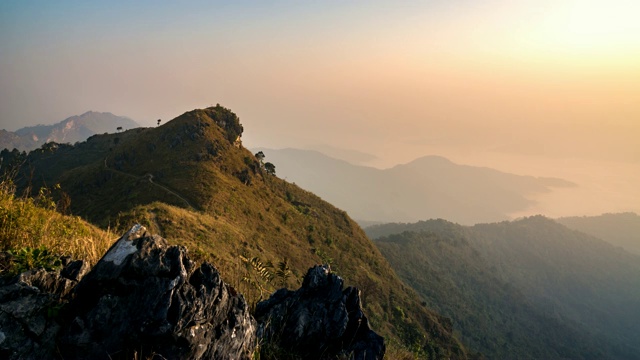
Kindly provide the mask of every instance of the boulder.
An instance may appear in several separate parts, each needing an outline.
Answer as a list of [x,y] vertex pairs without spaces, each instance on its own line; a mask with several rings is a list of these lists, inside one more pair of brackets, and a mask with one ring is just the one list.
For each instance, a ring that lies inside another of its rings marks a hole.
[[58,271],[30,270],[11,279],[0,279],[0,359],[178,359],[250,359],[256,345],[256,324],[243,297],[221,280],[218,271],[210,264],[204,263],[199,266],[190,261],[184,247],[170,246],[161,237],[148,235],[144,227],[137,225],[118,240],[89,273],[88,266],[82,262],[63,259],[64,268]]
[[300,289],[295,291],[280,289],[267,300],[257,304],[255,314],[259,325],[258,334],[263,344],[276,347],[285,353],[301,359],[333,359],[346,356],[352,359],[372,360],[383,359],[385,351],[384,339],[371,330],[366,317],[361,308],[360,291],[353,287],[343,288],[343,280],[335,274],[331,273],[328,266],[316,266],[308,270]]
[[58,344],[63,359],[130,359],[134,358],[181,359],[249,359],[256,345],[255,336],[256,324],[249,312],[244,298],[228,285],[223,283],[217,270],[207,262],[197,266],[188,258],[184,247],[169,246],[162,237],[148,235],[144,227],[136,225],[113,245],[105,255],[75,288],[66,319],[67,324],[61,332]]
[[83,261],[71,261],[66,257],[63,261],[64,269],[57,271],[47,271],[43,269],[34,269],[23,273],[11,279],[3,279],[0,285],[0,359],[38,359],[53,358],[56,337],[61,327],[59,323],[59,311],[65,303],[65,298],[89,268]]

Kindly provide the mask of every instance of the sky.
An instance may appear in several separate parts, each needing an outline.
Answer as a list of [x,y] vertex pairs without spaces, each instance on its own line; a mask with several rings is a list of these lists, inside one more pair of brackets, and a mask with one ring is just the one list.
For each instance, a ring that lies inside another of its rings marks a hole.
[[366,152],[378,157],[370,165],[384,168],[426,155],[440,155],[462,164],[485,166],[524,175],[561,177],[579,184],[579,188],[550,193],[538,198],[539,205],[522,214],[540,212],[552,216],[592,214],[617,211],[640,211],[640,94],[640,4],[637,0],[337,1],[132,1],[4,1],[0,2],[0,127],[11,131],[29,125],[54,123],[87,111],[106,111],[130,117],[145,126],[153,126],[158,118],[167,121],[187,111],[220,103],[236,112],[244,126],[244,146],[275,148],[328,146]]

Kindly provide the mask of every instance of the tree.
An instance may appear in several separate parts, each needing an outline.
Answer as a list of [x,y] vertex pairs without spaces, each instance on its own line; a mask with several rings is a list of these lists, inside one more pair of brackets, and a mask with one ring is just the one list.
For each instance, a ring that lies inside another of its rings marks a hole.
[[123,130],[124,129],[120,126],[118,127],[117,128],[118,133],[119,132]]
[[275,175],[276,174],[275,165],[269,162],[268,162],[264,164],[264,167],[267,173],[271,175]]
[[255,154],[256,159],[261,163],[263,163],[264,157],[265,159],[265,154],[261,151],[260,151]]
[[158,127],[159,126],[161,122],[161,119],[158,119],[157,122]]

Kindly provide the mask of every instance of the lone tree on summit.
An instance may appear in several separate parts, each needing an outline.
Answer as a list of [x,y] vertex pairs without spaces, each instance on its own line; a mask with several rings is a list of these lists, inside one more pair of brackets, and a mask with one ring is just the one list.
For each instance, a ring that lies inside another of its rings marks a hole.
[[261,151],[260,151],[255,154],[256,159],[262,164],[265,157],[265,154]]
[[157,126],[159,126],[161,122],[161,119],[158,119],[157,122]]

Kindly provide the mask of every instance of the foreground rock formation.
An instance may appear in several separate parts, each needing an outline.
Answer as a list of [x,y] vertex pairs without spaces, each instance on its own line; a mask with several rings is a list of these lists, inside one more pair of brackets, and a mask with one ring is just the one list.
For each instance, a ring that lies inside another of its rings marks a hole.
[[259,335],[268,344],[275,344],[288,354],[294,354],[301,359],[333,359],[340,355],[359,360],[375,360],[384,358],[385,348],[384,339],[369,328],[368,321],[361,308],[359,292],[357,288],[349,287],[343,290],[343,280],[324,266],[315,266],[308,271],[300,288],[296,291],[280,289],[267,300],[257,304],[255,315],[259,323]]
[[64,258],[64,268],[60,271],[47,271],[43,269],[36,269],[23,273],[8,283],[0,282],[0,359],[43,359],[52,358],[54,353],[56,337],[62,327],[56,319],[64,303],[62,298],[67,296],[82,277],[88,270],[88,266],[81,261],[72,262]]
[[[157,236],[148,236],[144,228],[138,225],[119,239],[91,271],[69,292],[74,279],[41,270],[25,273],[0,289],[0,358],[9,359],[40,358],[85,359],[130,359],[134,358],[175,359],[249,359],[256,345],[255,336],[256,323],[249,313],[244,298],[221,280],[218,272],[212,265],[205,263],[198,267],[188,259],[184,247],[168,246],[165,240]],[[60,274],[74,270],[67,266]],[[51,279],[48,283],[39,279]]]
[[[251,359],[260,342],[265,358],[279,358],[279,354],[286,354],[287,358],[316,359],[346,358],[368,360],[382,359],[385,351],[384,340],[370,329],[360,305],[359,289],[350,287],[343,290],[343,280],[326,267],[317,266],[309,270],[300,289],[296,291],[280,289],[268,300],[257,304],[256,315],[261,325],[249,314],[249,308],[243,297],[221,280],[218,271],[208,263],[197,266],[188,258],[185,247],[171,246],[161,237],[148,235],[144,227],[136,225],[116,242],[104,256],[90,271],[84,262],[64,259],[62,269],[57,271],[30,270],[12,279],[0,279],[0,359]],[[265,354],[266,347],[274,351]]]

